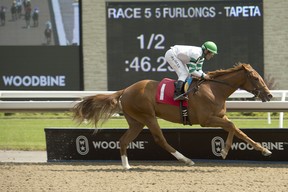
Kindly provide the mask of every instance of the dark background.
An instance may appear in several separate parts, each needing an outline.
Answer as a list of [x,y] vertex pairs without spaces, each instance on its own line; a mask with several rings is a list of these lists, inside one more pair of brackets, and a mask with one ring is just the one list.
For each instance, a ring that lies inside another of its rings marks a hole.
[[[1,59],[0,66],[1,67],[0,74],[1,79],[0,84],[0,89],[3,90],[82,90],[82,80],[81,69],[82,71],[81,58],[80,53],[81,47],[77,46],[0,46]],[[20,77],[29,76],[61,76],[65,76],[65,86],[49,86],[41,87],[39,86],[35,87],[31,86],[27,87],[23,86],[5,86],[3,81],[4,76],[22,76]],[[17,55],[12,54],[17,52]]]
[[[108,90],[116,90],[121,89],[143,79],[149,79],[160,80],[166,77],[177,78],[176,73],[168,70],[164,72],[157,71],[157,67],[163,62],[157,62],[158,57],[164,57],[166,51],[172,46],[176,44],[182,44],[200,46],[207,40],[213,40],[218,46],[218,55],[211,60],[204,63],[203,70],[208,71],[231,68],[238,62],[242,62],[251,64],[253,68],[257,70],[260,75],[264,76],[263,33],[263,5],[262,0],[251,1],[243,0],[238,1],[209,1],[177,2],[107,2],[106,7],[106,11],[110,8],[128,8],[141,7],[142,9],[151,8],[152,12],[157,8],[168,7],[216,7],[216,16],[207,18],[202,17],[184,18],[165,18],[157,19],[152,17],[148,19],[143,17],[139,19],[108,18],[108,12],[106,16],[107,22],[107,50],[108,72]],[[239,17],[226,17],[224,6],[257,6],[260,8],[261,16],[253,17],[243,17],[240,13]],[[152,49],[140,49],[139,40],[137,37],[143,33],[145,37],[145,45],[147,45],[151,34],[162,34],[165,38],[163,44],[165,49],[153,49],[154,46],[160,39],[152,41]],[[129,64],[125,64],[126,59],[130,62],[136,57],[142,58],[146,56],[150,59],[151,69],[146,72],[140,69],[136,73],[135,68],[129,68]],[[164,69],[168,69],[167,62]],[[222,11],[222,15],[217,13]],[[126,71],[128,67],[129,71]]]
[[[30,21],[31,27],[27,29],[23,9],[21,17],[11,21],[10,7],[13,1],[3,0],[0,5],[6,7],[6,24],[0,26],[0,89],[3,90],[83,90],[83,69],[82,46],[82,17],[81,19],[82,10],[81,1],[79,1],[79,25],[80,45],[78,46],[69,44],[64,46],[59,46],[58,37],[56,32],[55,17],[52,9],[51,0],[44,1],[42,0],[37,0],[31,1],[32,6],[32,10],[37,7],[39,8],[39,26],[35,27],[32,20]],[[65,86],[10,86],[4,84],[4,76],[19,76],[22,78],[26,76],[65,76]],[[59,1],[61,8],[61,13],[67,39],[70,41],[74,26],[73,20],[74,18],[72,1],[68,0]],[[51,44],[47,45],[44,33],[45,25],[48,20],[51,21],[53,31]]]

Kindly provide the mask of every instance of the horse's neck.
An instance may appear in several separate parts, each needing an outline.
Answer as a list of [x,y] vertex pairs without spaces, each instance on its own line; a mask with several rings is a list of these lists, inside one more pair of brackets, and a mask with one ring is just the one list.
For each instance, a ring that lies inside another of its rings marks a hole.
[[220,77],[216,79],[227,83],[229,84],[227,85],[221,85],[219,88],[220,91],[221,89],[221,93],[227,98],[233,93],[246,81],[246,77],[244,73],[245,73],[244,70],[240,70],[242,71],[233,72],[226,75],[218,76]]

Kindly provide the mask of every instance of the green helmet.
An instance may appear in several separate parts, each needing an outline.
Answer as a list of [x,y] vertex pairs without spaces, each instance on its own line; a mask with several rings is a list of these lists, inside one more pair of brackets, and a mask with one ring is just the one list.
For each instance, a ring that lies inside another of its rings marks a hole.
[[215,54],[217,54],[217,46],[214,42],[210,41],[206,41],[202,46],[203,51],[204,50],[207,50]]

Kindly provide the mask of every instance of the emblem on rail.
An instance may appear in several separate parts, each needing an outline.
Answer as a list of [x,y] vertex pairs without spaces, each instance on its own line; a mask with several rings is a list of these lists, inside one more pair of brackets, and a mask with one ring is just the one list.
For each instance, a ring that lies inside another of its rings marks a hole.
[[221,149],[225,148],[224,147],[224,141],[221,137],[217,136],[215,137],[211,140],[211,148],[214,155],[217,156],[221,157]]
[[86,155],[89,151],[89,145],[87,137],[80,135],[82,136],[78,136],[76,139],[76,146],[77,152],[81,155]]

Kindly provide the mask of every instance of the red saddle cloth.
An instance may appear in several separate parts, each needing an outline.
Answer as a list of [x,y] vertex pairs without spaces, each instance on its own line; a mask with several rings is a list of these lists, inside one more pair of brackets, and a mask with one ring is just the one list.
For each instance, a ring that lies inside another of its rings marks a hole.
[[[168,78],[164,78],[159,84],[157,88],[156,98],[156,102],[166,104],[172,105],[179,106],[180,102],[179,100],[175,101],[174,102],[173,96],[174,98],[174,82],[176,81]],[[188,102],[187,101],[183,101],[183,106],[187,106],[188,104]]]

